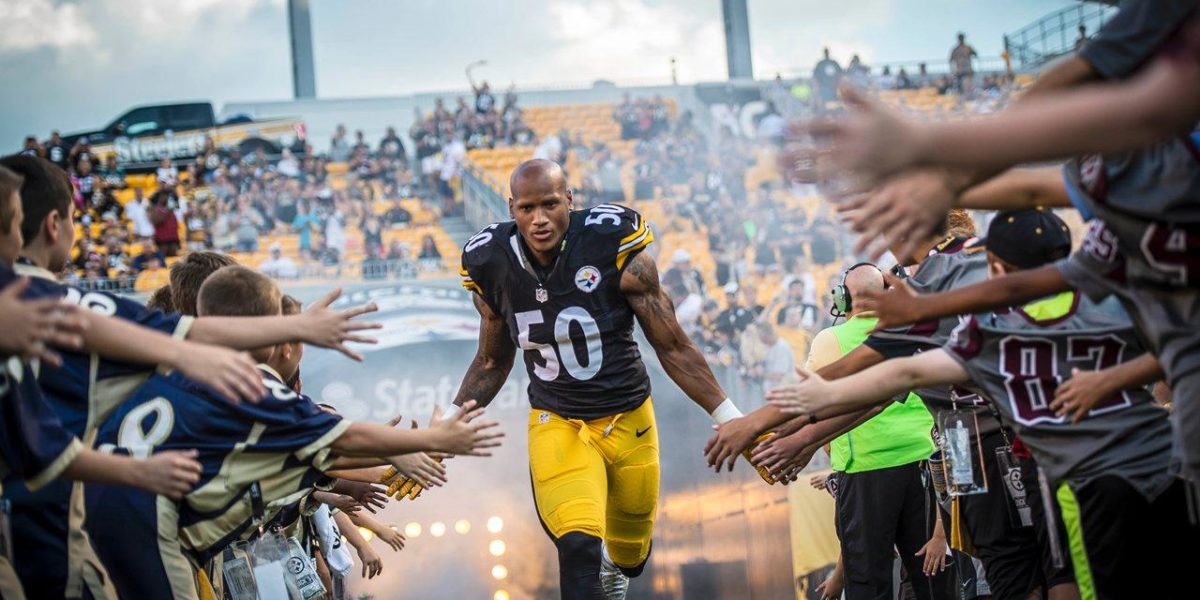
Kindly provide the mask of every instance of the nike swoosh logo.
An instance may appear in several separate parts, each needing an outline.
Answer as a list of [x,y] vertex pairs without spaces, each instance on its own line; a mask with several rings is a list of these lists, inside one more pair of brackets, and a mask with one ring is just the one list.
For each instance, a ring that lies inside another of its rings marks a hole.
[[640,438],[641,437],[651,429],[651,427],[644,428],[646,429],[636,431],[636,437]]

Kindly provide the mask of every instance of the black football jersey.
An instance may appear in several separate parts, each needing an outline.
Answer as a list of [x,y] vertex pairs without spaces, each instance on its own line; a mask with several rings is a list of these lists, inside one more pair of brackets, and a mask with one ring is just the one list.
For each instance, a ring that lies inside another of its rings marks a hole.
[[595,419],[635,409],[650,395],[650,382],[633,335],[635,315],[620,289],[621,273],[630,260],[653,241],[653,234],[641,215],[627,207],[604,203],[589,210],[572,212],[560,255],[548,271],[535,268],[514,221],[496,223],[486,227],[466,242],[462,255],[462,286],[476,293],[506,321],[514,343],[523,353],[530,381],[528,392],[532,406],[569,418]]

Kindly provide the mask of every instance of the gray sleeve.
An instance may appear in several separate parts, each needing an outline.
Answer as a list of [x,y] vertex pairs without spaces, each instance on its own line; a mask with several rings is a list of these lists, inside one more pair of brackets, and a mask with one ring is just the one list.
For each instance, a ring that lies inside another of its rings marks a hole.
[[1084,251],[1077,251],[1054,264],[1056,268],[1067,283],[1072,287],[1087,295],[1092,301],[1099,301],[1113,293],[1114,284],[1109,275],[1112,268],[1111,264],[1102,262]]
[[1159,49],[1170,35],[1196,10],[1197,0],[1122,0],[1118,13],[1109,20],[1100,31],[1079,50],[1079,56],[1085,60],[1105,79],[1120,79],[1130,75]]

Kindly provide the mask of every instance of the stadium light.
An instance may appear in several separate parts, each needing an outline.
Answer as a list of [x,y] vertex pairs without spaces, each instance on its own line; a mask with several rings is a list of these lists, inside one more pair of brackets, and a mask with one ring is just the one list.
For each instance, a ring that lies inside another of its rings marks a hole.
[[446,532],[446,526],[442,521],[432,523],[429,529],[430,533],[433,537],[438,538],[442,537]]
[[493,600],[511,600],[508,592],[502,589],[496,591],[493,597]]
[[461,519],[456,522],[454,526],[456,533],[463,535],[467,534],[470,530],[471,527],[470,522],[464,519]]
[[506,545],[504,541],[498,539],[492,541],[489,545],[489,553],[496,557],[502,556],[506,551]]
[[358,530],[360,534],[366,542],[370,542],[374,537],[374,532],[368,528],[359,526]]
[[490,533],[496,534],[500,533],[503,528],[504,523],[502,519],[498,516],[493,516],[488,519],[487,524],[487,528]]
[[497,580],[502,580],[506,578],[508,574],[507,568],[503,565],[495,565],[491,571],[492,576]]
[[410,522],[405,526],[404,533],[407,538],[416,538],[420,536],[422,531],[422,528],[420,524],[415,522]]

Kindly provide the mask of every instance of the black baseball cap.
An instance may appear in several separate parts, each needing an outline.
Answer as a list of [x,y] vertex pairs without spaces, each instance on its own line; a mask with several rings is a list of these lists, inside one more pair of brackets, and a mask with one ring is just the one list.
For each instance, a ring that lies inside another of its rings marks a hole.
[[994,217],[989,226],[985,244],[988,251],[1004,261],[1021,269],[1032,269],[1058,260],[1070,254],[1072,245],[1070,230],[1064,221],[1052,211],[1039,208],[1000,212]]

